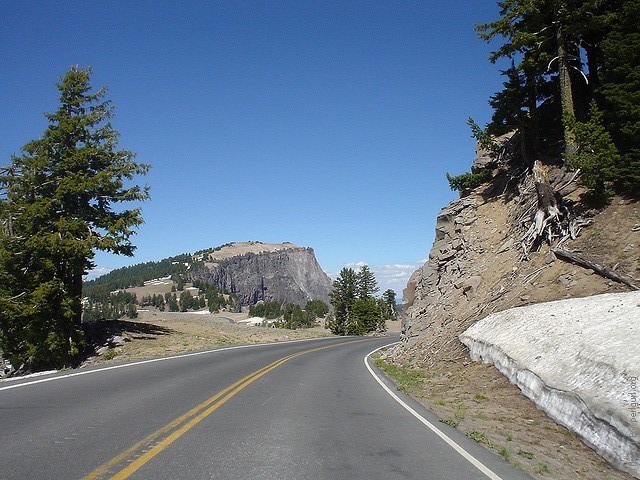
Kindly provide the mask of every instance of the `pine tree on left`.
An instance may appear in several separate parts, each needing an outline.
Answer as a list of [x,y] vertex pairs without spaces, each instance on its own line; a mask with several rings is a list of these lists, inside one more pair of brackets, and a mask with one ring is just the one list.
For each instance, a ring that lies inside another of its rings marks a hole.
[[0,351],[16,366],[28,371],[75,364],[83,347],[82,323],[82,278],[94,266],[93,259],[97,250],[132,256],[135,250],[130,238],[143,221],[140,208],[127,209],[118,204],[143,201],[149,198],[148,188],[132,184],[135,176],[147,174],[150,166],[134,161],[135,153],[117,149],[119,133],[108,123],[113,114],[113,105],[105,98],[106,88],[94,92],[90,86],[91,68],[71,67],[56,85],[60,93],[60,106],[56,112],[46,114],[49,124],[41,138],[27,143],[0,173]]

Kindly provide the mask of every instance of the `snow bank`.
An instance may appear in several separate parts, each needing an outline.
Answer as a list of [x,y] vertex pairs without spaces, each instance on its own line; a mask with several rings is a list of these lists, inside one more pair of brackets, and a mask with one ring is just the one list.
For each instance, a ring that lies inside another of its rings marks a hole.
[[640,292],[608,294],[538,304],[512,309],[488,316],[465,331],[459,338],[469,349],[472,359],[495,365],[499,370],[542,410],[578,435],[601,455],[620,469],[640,478]]
[[265,319],[261,317],[252,317],[244,320],[240,320],[236,323],[240,324],[244,324],[252,326],[258,326],[262,325]]

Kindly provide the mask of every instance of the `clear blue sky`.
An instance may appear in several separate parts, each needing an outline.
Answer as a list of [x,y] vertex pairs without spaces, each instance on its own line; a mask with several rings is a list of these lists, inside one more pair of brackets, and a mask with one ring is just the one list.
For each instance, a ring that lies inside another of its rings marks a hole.
[[53,1],[5,0],[0,3],[0,164],[7,164],[26,142],[40,136],[47,126],[43,113],[56,110],[58,98],[55,82],[72,65],[93,66],[92,86],[106,86],[116,109],[112,124],[121,134],[120,147],[137,152],[137,161],[152,164],[151,173],[140,181],[151,186],[152,199],[142,205],[145,221],[134,241],[138,248],[135,258],[97,254],[98,268],[110,269],[237,241],[291,242],[314,248],[320,264],[333,278],[343,266],[365,262],[376,272],[381,289],[394,288],[400,297],[409,274],[424,261],[433,241],[436,212],[458,194],[450,191],[444,174],[468,172],[475,152],[466,119],[471,116],[482,125],[490,119],[487,99],[501,86],[498,68],[487,61],[490,47],[476,37],[473,24],[495,20],[498,8],[495,1],[219,1]]

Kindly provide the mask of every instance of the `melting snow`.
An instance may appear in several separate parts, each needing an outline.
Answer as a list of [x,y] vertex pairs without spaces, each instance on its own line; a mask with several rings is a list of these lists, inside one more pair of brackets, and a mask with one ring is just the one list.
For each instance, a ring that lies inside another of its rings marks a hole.
[[557,421],[576,433],[612,464],[640,479],[640,292],[608,294],[545,303],[516,308],[490,315],[465,331],[459,338],[469,349],[472,359],[495,365],[500,371],[540,408]]

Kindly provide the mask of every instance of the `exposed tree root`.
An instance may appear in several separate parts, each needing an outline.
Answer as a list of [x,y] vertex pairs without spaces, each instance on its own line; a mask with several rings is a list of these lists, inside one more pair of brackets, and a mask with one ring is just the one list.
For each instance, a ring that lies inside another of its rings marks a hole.
[[[520,241],[522,252],[521,260],[528,260],[530,251],[537,250],[544,241],[550,246],[557,241],[556,248],[563,244],[569,238],[574,239],[578,236],[582,227],[592,222],[582,218],[576,217],[558,192],[553,189],[548,180],[546,169],[541,162],[535,161],[533,169],[537,202],[537,209],[533,217],[533,222]],[[571,179],[570,183],[575,179]]]

